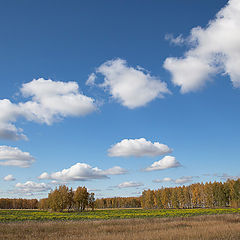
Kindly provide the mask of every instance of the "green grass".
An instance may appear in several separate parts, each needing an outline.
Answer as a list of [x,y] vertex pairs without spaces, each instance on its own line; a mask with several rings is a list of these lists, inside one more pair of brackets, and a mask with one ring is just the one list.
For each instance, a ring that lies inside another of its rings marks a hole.
[[100,210],[81,212],[53,212],[33,210],[0,210],[0,222],[4,222],[27,221],[31,220],[40,221],[65,220],[72,220],[109,219],[119,219],[138,218],[161,217],[183,217],[204,215],[225,214],[230,214],[234,213],[238,214],[240,213],[240,209],[225,208],[223,209],[163,209],[159,210],[133,209],[122,209]]

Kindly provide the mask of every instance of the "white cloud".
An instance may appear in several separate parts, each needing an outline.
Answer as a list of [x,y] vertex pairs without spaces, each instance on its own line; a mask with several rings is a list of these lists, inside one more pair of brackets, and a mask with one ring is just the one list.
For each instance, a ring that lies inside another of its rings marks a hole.
[[[104,77],[104,82],[99,85],[109,91],[113,98],[123,105],[131,109],[139,107],[144,106],[148,103],[157,98],[163,98],[165,94],[169,94],[170,92],[167,87],[166,83],[162,82],[156,77],[152,76],[143,69],[139,67],[135,69],[135,68],[127,66],[127,62],[122,59],[114,59],[116,60],[111,60],[104,63],[98,68],[96,72],[102,74]],[[95,79],[95,75],[91,75],[86,84],[94,83]]]
[[193,178],[193,176],[184,176],[176,179],[174,179],[167,177],[163,179],[159,179],[153,180],[153,182],[158,183],[170,182],[182,185],[183,184],[192,182]]
[[130,181],[128,182],[124,182],[118,185],[119,188],[123,188],[138,187],[143,186],[143,184],[142,183],[132,182],[134,181]]
[[153,180],[153,182],[158,183],[170,182],[174,181],[172,178],[166,177],[162,179],[159,179]]
[[165,36],[165,40],[170,41],[170,43],[174,44],[175,45],[183,45],[181,44],[185,43],[185,39],[181,36],[183,35],[180,35],[175,38],[174,37],[172,34],[166,34]]
[[1,123],[0,121],[0,137],[1,139],[12,140],[16,141],[17,140],[28,140],[27,136],[22,133],[24,131],[20,128],[15,128],[17,127],[10,123]]
[[22,85],[21,91],[24,97],[32,97],[32,101],[18,104],[25,114],[25,117],[29,120],[45,123],[49,125],[63,117],[72,116],[82,116],[87,114],[95,110],[94,100],[91,98],[79,93],[79,88],[77,82],[64,82],[48,80],[45,80],[42,78],[35,80],[28,83]]
[[240,0],[229,0],[228,4],[218,12],[215,19],[209,22],[206,28],[197,27],[192,29],[190,35],[187,39],[190,49],[184,53],[184,57],[180,58],[168,58],[165,60],[164,67],[172,73],[172,82],[176,85],[181,87],[181,92],[184,93],[197,90],[202,87],[205,83],[211,79],[211,75],[218,73],[228,74],[232,82],[234,87],[240,87],[240,27]]
[[44,183],[37,183],[32,181],[28,181],[25,183],[18,183],[15,185],[16,189],[15,193],[36,193],[49,191],[51,188],[51,187]]
[[5,146],[0,146],[0,165],[7,166],[11,166],[24,167],[22,168],[28,167],[35,161],[34,157],[29,154],[31,153],[26,152],[22,152],[19,148],[15,147]]
[[234,176],[224,173],[220,175],[219,174],[216,176],[223,180],[233,179],[236,180],[240,177],[238,176]]
[[97,74],[94,73],[90,74],[86,82],[86,85],[91,86],[95,84],[96,75]]
[[174,181],[176,184],[181,184],[179,185],[187,183],[192,182],[193,178],[192,176],[183,176],[185,177],[181,177],[177,179]]
[[125,139],[118,143],[114,145],[109,149],[108,150],[108,155],[114,157],[123,157],[134,156],[138,157],[149,156],[156,156],[163,155],[169,153],[173,152],[172,151],[167,145],[156,142],[152,143],[151,141],[147,141],[144,137],[139,139]]
[[175,157],[171,156],[166,156],[164,157],[160,160],[155,162],[150,166],[145,169],[145,171],[149,171],[162,170],[170,168],[176,168],[181,166],[181,164],[177,161]]
[[84,181],[94,179],[101,179],[108,178],[108,175],[115,175],[124,174],[128,171],[122,168],[117,166],[106,170],[102,170],[96,167],[93,167],[85,163],[76,163],[76,164],[67,169],[50,174],[46,173],[47,172],[42,173],[39,177],[39,179],[48,179],[60,181]]
[[117,175],[126,174],[128,171],[127,170],[122,168],[118,166],[115,166],[115,167],[105,170],[102,172],[106,175]]
[[64,82],[48,80],[41,78],[35,79],[28,83],[23,84],[20,90],[22,94],[25,98],[31,98],[30,100],[25,102],[13,103],[7,99],[0,100],[0,139],[18,140],[22,139],[27,140],[27,137],[22,133],[22,129],[18,128],[13,124],[21,117],[31,121],[45,123],[49,125],[56,121],[60,120],[65,117],[72,116],[82,116],[90,113],[97,109],[93,99],[84,95],[79,92],[79,88],[77,82]]
[[17,104],[13,104],[10,100],[6,99],[2,99],[4,100],[0,100],[0,138],[10,140],[18,140],[22,139],[27,140],[27,137],[22,133],[22,129],[18,129],[12,124],[11,123],[16,121],[17,118],[21,115],[21,111]]
[[5,182],[6,181],[13,181],[17,179],[15,178],[14,178],[12,174],[10,174],[8,175],[3,178]]

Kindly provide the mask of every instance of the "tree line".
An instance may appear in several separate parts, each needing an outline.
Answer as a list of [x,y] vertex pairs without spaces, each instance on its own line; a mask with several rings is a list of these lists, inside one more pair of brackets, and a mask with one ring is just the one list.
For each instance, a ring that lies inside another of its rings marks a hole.
[[112,198],[106,198],[96,199],[95,203],[95,207],[99,209],[106,208],[140,208],[141,206],[141,197],[116,197]]
[[48,194],[48,197],[39,200],[35,199],[18,199],[0,198],[0,209],[40,209],[56,211],[71,210],[80,211],[84,211],[86,208],[94,210],[95,207],[99,209],[104,208],[153,208],[201,208],[224,207],[240,207],[240,178],[236,180],[228,180],[224,183],[220,182],[215,182],[197,183],[186,186],[167,188],[163,188],[155,190],[150,190],[150,189],[143,191],[141,197],[120,197],[95,199],[94,193],[89,193],[86,187],[78,187],[74,192],[72,188],[68,188],[65,184],[57,187]]
[[143,191],[141,198],[141,206],[144,208],[202,208],[225,207],[240,207],[240,178],[237,180],[228,180],[224,183],[220,182],[198,183],[187,186],[168,188],[163,188],[155,190],[147,190]]
[[23,198],[16,199],[4,198],[0,198],[0,209],[37,209],[38,207],[38,203],[39,203],[37,199],[21,199]]

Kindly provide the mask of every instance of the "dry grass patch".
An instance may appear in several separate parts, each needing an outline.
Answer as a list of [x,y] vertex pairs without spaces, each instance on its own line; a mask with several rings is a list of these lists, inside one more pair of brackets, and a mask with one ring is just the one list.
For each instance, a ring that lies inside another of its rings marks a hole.
[[73,240],[77,239],[88,240],[144,240],[171,239],[202,239],[206,240],[211,239],[224,240],[228,239],[232,240],[236,240],[240,239],[240,214],[233,214],[229,215],[202,216],[183,218],[158,218],[136,219],[105,220],[93,221],[68,221],[58,222],[54,221],[48,222],[30,222],[8,223],[0,223],[0,239],[13,240],[17,239],[28,240],[38,239],[63,240]]

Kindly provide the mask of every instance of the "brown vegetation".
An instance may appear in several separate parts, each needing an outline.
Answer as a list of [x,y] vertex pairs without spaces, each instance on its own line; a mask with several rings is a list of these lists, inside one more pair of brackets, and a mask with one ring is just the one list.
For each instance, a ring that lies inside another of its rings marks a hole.
[[156,218],[144,219],[131,219],[115,220],[93,221],[80,221],[76,222],[72,221],[58,222],[30,222],[16,223],[0,224],[0,239],[11,240],[19,239],[23,240],[38,239],[44,240],[48,239],[53,240],[73,240],[77,239],[88,240],[116,240],[120,239],[125,240],[133,240],[182,239],[205,239],[203,240],[214,239],[234,240],[240,239],[240,216],[236,214],[237,215],[225,215],[203,216],[184,218],[168,218],[160,219]]
[[165,208],[163,209],[172,208],[204,208],[227,207],[236,207],[236,208],[240,206],[240,178],[236,180],[228,180],[224,183],[220,182],[198,183],[187,186],[168,188],[163,188],[156,190],[147,190],[143,191],[141,199],[141,206],[144,208]]

